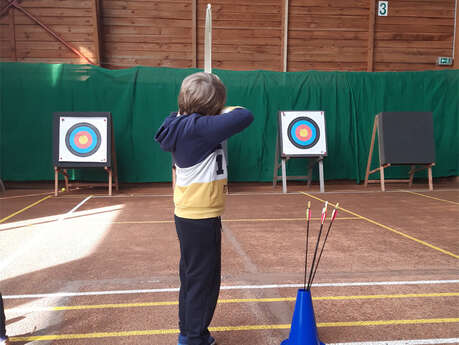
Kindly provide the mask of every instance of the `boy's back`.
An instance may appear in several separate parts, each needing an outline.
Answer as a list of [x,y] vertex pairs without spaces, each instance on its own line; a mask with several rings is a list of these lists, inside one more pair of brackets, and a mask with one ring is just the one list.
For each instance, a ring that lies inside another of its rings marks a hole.
[[226,159],[220,143],[249,125],[254,120],[251,112],[243,108],[236,108],[228,113],[216,116],[205,116],[198,114],[183,115],[177,116],[177,113],[173,113],[164,121],[155,138],[160,144],[163,150],[172,152],[177,174],[176,186],[174,190],[175,214],[180,217],[195,219],[216,217],[222,214],[224,206],[224,188],[227,183]]

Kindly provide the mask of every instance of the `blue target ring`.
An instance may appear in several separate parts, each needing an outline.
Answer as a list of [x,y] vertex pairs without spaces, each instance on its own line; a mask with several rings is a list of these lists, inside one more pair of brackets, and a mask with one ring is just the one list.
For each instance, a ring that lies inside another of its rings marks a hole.
[[80,157],[87,157],[93,155],[99,149],[101,142],[101,136],[99,130],[93,125],[89,123],[79,123],[74,125],[67,131],[65,140],[68,150],[73,154]]
[[310,118],[306,117],[297,118],[289,124],[287,132],[290,142],[295,146],[301,149],[307,149],[313,147],[318,141],[320,137],[320,131],[318,126],[316,122]]

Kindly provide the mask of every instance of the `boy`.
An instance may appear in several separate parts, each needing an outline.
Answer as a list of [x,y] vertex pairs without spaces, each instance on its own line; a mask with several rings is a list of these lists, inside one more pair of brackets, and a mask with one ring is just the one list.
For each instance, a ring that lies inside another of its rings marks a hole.
[[0,345],[8,345],[10,344],[8,338],[6,334],[5,324],[6,324],[5,320],[6,320],[4,312],[4,308],[3,301],[1,293],[0,294]]
[[220,116],[226,101],[226,88],[216,75],[200,72],[188,76],[183,80],[178,98],[179,113],[173,113],[165,120],[154,137],[163,150],[172,152],[176,175],[174,190],[175,218],[176,229],[180,244],[180,263],[179,322],[180,334],[178,340],[178,345],[216,345],[215,339],[210,335],[208,328],[214,313],[220,289],[221,257],[221,222],[220,218],[224,208],[224,189],[227,181],[226,158],[220,143],[249,126],[253,119],[252,113],[246,109],[237,107]]

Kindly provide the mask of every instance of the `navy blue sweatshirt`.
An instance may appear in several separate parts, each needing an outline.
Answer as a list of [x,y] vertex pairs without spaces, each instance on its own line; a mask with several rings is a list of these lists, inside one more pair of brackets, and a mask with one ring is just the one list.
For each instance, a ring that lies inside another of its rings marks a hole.
[[224,114],[212,116],[205,116],[198,114],[182,115],[178,116],[174,113],[167,117],[155,135],[155,140],[160,143],[162,149],[172,153],[176,168],[176,185],[174,191],[175,214],[179,217],[197,219],[216,217],[222,214],[224,207],[224,187],[227,183],[227,173],[225,156],[220,143],[249,126],[253,120],[253,115],[249,110],[238,107]]

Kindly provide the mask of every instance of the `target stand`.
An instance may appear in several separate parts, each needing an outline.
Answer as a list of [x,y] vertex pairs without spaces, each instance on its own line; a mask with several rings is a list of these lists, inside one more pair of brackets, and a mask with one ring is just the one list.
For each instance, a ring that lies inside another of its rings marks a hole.
[[[325,124],[325,115],[323,111],[278,111],[278,134],[276,140],[276,145],[274,167],[273,186],[276,186],[278,180],[282,180],[283,193],[287,193],[287,180],[307,180],[307,186],[310,187],[312,179],[312,175],[314,164],[318,162],[319,174],[320,192],[324,193],[324,178],[323,159],[327,154]],[[307,158],[311,159],[309,163],[307,176],[287,176],[286,167],[286,162],[291,158]],[[282,176],[278,176],[278,171],[280,167]]]
[[[403,165],[410,165],[409,179],[391,179],[386,182],[392,183],[403,183],[408,182],[408,185],[411,189],[413,182],[415,173],[422,170],[427,170],[429,191],[433,191],[432,167],[435,166],[435,149],[433,125],[433,118],[431,112],[382,112],[375,116],[366,170],[364,186],[367,187],[369,183],[380,183],[381,191],[385,192],[385,180],[384,169],[392,166]],[[371,171],[372,158],[376,135],[378,135],[379,159],[379,166]],[[380,179],[369,179],[370,175],[380,172]]]
[[54,195],[57,196],[59,188],[59,172],[64,176],[65,184],[65,188],[68,192],[71,186],[76,186],[69,183],[68,169],[93,168],[104,168],[108,175],[108,183],[90,183],[91,186],[99,185],[108,186],[108,194],[112,196],[113,179],[117,192],[119,189],[115,145],[111,115],[109,112],[58,112],[54,114],[53,137],[53,161],[55,176],[55,188]]

